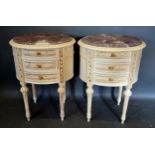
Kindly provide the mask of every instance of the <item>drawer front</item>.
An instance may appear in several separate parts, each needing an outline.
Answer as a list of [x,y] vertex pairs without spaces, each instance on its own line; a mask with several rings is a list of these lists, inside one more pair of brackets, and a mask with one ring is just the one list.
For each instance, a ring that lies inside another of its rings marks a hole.
[[95,58],[100,59],[129,59],[130,57],[130,53],[124,52],[106,52],[98,51],[100,52],[95,52]]
[[129,71],[129,65],[127,64],[95,64],[94,67],[94,72],[99,72],[100,73],[104,72],[113,73],[128,73]]
[[26,82],[39,83],[37,84],[48,83],[55,83],[59,81],[58,75],[56,74],[27,74],[26,72],[25,77]]
[[53,61],[49,62],[24,62],[24,69],[26,72],[29,71],[35,72],[37,71],[41,72],[39,71],[45,71],[43,72],[48,71],[56,71],[54,70],[58,69],[58,61]]
[[100,85],[109,84],[110,87],[110,83],[112,85],[117,85],[115,86],[119,85],[124,84],[122,85],[127,84],[127,79],[129,78],[125,77],[120,77],[106,76],[105,77],[99,76],[95,76],[94,78],[94,82]]
[[27,57],[39,57],[37,58],[44,57],[52,57],[57,58],[58,56],[58,50],[35,50],[37,51],[29,50],[24,50],[23,53],[24,56]]

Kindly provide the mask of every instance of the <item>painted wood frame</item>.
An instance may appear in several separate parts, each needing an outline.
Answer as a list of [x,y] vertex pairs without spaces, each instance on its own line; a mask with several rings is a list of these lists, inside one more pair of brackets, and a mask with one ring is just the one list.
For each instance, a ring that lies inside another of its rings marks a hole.
[[131,90],[132,86],[138,79],[138,75],[139,69],[142,53],[142,49],[146,46],[145,42],[137,46],[131,47],[121,47],[117,48],[111,47],[101,47],[89,45],[85,43],[83,43],[82,39],[77,42],[80,46],[80,79],[85,82],[87,83],[87,87],[86,91],[87,95],[87,121],[90,122],[91,118],[93,91],[93,85],[112,87],[119,87],[118,95],[117,99],[117,103],[119,106],[121,102],[123,86],[126,87],[124,94],[125,97],[123,107],[121,119],[121,123],[123,124],[125,122],[127,109],[128,105],[129,99],[132,93]]
[[58,88],[59,97],[60,101],[60,117],[63,122],[65,115],[64,109],[66,96],[66,90],[65,92],[66,87],[65,83],[73,77],[73,63],[74,53],[73,44],[75,43],[75,39],[73,38],[72,37],[71,41],[64,43],[52,45],[50,44],[42,44],[28,45],[16,43],[13,39],[9,42],[12,47],[16,71],[16,76],[19,81],[20,81],[21,87],[21,91],[23,95],[23,97],[25,108],[26,117],[29,122],[31,116],[30,112],[28,98],[28,90],[27,83],[32,84],[32,87],[33,99],[36,104],[37,100],[37,94],[36,90],[35,85],[39,85],[52,84],[58,83],[59,87]]

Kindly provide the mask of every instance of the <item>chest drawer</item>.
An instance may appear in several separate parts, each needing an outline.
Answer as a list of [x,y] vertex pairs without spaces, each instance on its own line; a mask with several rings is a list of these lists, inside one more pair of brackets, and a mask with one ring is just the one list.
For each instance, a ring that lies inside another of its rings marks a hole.
[[53,73],[54,74],[30,74],[26,73],[25,76],[26,81],[28,82],[32,82],[41,83],[39,84],[46,82],[54,82],[52,83],[57,82],[59,81],[59,79],[58,75]]
[[101,85],[107,84],[111,85],[110,84],[114,85],[113,84],[117,86],[117,85],[126,84],[127,82],[127,80],[128,78],[124,76],[125,77],[121,76],[123,77],[118,76],[120,77],[106,76],[105,77],[99,76],[95,76],[94,78],[94,82]]
[[102,73],[103,72],[108,72],[115,73],[113,72],[121,73],[125,73],[129,72],[129,65],[127,64],[95,64],[94,67],[94,71],[97,72],[101,73],[100,72]]
[[53,61],[49,62],[24,62],[24,70],[26,71],[30,71],[34,72],[39,71],[44,71],[48,70],[49,71],[53,71],[57,69],[58,69],[58,61]]
[[57,58],[59,53],[58,54],[58,50],[56,49],[54,50],[25,50],[23,51],[23,55],[26,57],[39,57],[37,58],[42,57],[50,57]]
[[125,52],[106,52],[98,51],[100,52],[95,52],[95,58],[100,59],[129,59],[130,57],[130,53],[128,52],[129,53]]

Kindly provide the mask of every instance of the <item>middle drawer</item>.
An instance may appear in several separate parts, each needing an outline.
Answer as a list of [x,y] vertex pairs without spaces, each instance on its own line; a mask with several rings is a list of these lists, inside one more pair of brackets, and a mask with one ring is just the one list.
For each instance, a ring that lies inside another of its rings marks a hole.
[[53,61],[49,62],[24,62],[24,70],[26,71],[27,70],[31,70],[36,71],[36,70],[40,71],[45,70],[51,70],[58,69],[58,62],[56,61]]
[[129,71],[129,64],[112,64],[114,63],[108,64],[102,64],[96,63],[94,66],[94,72],[96,72],[101,73],[99,72],[103,73],[103,71],[113,73],[117,72],[115,73],[128,73]]

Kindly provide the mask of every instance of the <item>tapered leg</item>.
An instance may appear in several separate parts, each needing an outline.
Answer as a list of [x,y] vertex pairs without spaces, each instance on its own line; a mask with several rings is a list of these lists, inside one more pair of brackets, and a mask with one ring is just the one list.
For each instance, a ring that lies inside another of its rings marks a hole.
[[22,85],[21,90],[23,97],[25,108],[25,110],[27,121],[30,121],[30,113],[28,99],[28,87],[27,89],[26,85]]
[[122,95],[122,91],[123,87],[121,87],[123,86],[119,87],[117,99],[117,105],[119,106],[121,102]]
[[35,104],[37,101],[36,89],[34,84],[32,84],[32,88],[33,100]]
[[86,88],[87,98],[87,116],[86,116],[87,118],[87,122],[90,122],[92,113],[92,102],[93,94],[94,90],[93,92],[93,86],[91,84],[87,84],[87,90]]
[[126,119],[126,114],[128,106],[129,98],[131,95],[132,94],[131,89],[133,87],[129,86],[128,86],[125,91],[124,93],[125,97],[124,101],[122,114],[121,118],[121,122],[123,125]]
[[60,107],[60,115],[61,121],[64,121],[65,114],[64,110],[65,102],[65,83],[60,83],[59,86],[58,91],[59,95]]
[[64,82],[64,104],[66,100],[66,84]]

